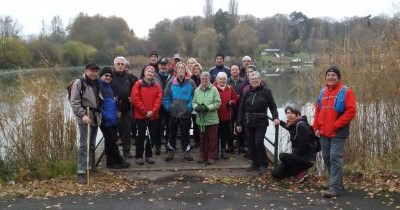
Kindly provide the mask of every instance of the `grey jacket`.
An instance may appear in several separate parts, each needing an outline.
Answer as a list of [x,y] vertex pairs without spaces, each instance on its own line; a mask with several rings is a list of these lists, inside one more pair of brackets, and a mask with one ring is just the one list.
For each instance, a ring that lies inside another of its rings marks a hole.
[[[72,86],[71,92],[70,103],[72,109],[76,117],[78,124],[84,124],[82,121],[83,116],[87,115],[87,107],[91,108],[90,109],[89,116],[91,120],[91,126],[99,126],[101,123],[101,115],[99,111],[100,109],[102,97],[99,89],[98,91],[97,89],[99,86],[95,84],[89,84],[86,80],[86,76],[84,73],[83,76],[84,80],[82,84],[85,86],[81,99],[80,93],[81,89],[81,82],[79,78],[75,80]],[[98,83],[97,79],[95,82]]]

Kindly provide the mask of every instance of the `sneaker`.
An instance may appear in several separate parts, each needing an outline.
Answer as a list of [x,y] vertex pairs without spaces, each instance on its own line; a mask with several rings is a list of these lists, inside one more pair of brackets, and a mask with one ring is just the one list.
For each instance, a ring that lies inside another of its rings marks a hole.
[[155,150],[155,155],[160,155],[161,153],[161,145],[156,145]]
[[145,164],[144,163],[144,162],[143,158],[136,158],[136,162],[135,160],[136,164],[141,165]]
[[184,159],[188,161],[193,161],[193,157],[191,156],[189,152],[184,152]]
[[86,185],[87,183],[87,178],[85,173],[78,173],[77,176],[77,180],[78,184]]
[[339,191],[340,190],[333,189],[335,188],[330,188],[330,189],[322,191],[322,196],[326,198],[328,198],[337,197],[341,195]]
[[150,164],[154,164],[155,162],[153,158],[151,157],[147,157],[146,160],[147,163]]
[[308,175],[307,171],[303,171],[299,173],[295,176],[294,181],[294,182],[298,184],[303,182],[304,180]]
[[123,155],[125,158],[133,158],[133,155],[129,152],[124,152]]
[[259,174],[260,175],[262,175],[266,173],[267,171],[267,167],[265,166],[261,166],[258,168]]
[[174,152],[172,151],[167,151],[167,158],[166,156],[165,161],[169,162],[170,161],[174,159]]

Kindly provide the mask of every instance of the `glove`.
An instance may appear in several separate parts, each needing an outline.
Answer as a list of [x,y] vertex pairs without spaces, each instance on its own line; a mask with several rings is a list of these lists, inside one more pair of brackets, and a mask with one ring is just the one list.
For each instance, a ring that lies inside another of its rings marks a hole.
[[228,108],[233,106],[232,100],[230,100],[226,105]]
[[204,112],[208,111],[207,105],[206,107],[204,104],[201,104],[197,106],[195,110],[195,111],[200,112]]

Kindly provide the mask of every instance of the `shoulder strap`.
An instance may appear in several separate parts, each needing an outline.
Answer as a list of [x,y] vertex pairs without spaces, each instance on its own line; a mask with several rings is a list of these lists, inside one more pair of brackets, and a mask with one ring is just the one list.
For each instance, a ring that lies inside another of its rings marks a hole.
[[325,90],[325,87],[323,87],[320,91],[320,93],[318,99],[318,105],[320,109],[322,105],[322,98],[324,94]]

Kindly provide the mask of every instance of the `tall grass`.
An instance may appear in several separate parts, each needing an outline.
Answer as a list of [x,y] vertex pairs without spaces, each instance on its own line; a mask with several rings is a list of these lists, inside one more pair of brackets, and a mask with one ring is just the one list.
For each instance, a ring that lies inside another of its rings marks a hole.
[[0,176],[4,179],[10,180],[14,179],[18,181],[34,178],[48,178],[60,175],[66,175],[74,172],[76,156],[76,127],[73,118],[65,106],[65,92],[60,92],[60,82],[57,78],[57,72],[53,70],[30,75],[20,75],[17,82],[17,88],[12,96],[8,96],[3,92],[1,101],[0,142],[1,153],[0,172]]
[[[342,71],[342,83],[352,88],[355,94],[357,102],[357,116],[351,123],[351,133],[345,147],[345,161],[355,163],[357,170],[369,170],[371,166],[368,162],[369,159],[391,153],[399,150],[400,142],[400,75],[400,21],[394,18],[390,24],[386,25],[385,29],[372,37],[369,42],[359,42],[357,37],[348,36],[340,43],[338,43],[327,52],[326,57],[327,63],[336,64]],[[325,68],[320,68],[317,74],[320,79],[320,84],[324,84]],[[392,165],[383,166],[387,169],[392,170],[400,167],[400,160],[396,160],[398,166]],[[400,156],[391,156],[397,158]]]

